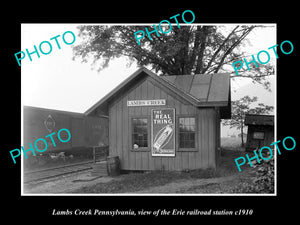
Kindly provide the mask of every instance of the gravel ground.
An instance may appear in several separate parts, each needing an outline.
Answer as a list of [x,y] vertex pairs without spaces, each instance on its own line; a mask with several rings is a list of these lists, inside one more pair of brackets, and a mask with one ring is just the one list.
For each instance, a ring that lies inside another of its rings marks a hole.
[[217,186],[221,185],[225,183],[231,182],[237,179],[237,178],[238,177],[235,175],[231,176],[217,178],[199,179],[188,179],[180,180],[175,182],[169,183],[165,185],[154,187],[137,192],[135,193],[158,193],[163,194],[184,193],[198,193],[197,189],[201,189],[202,191],[208,187],[209,186],[213,193],[217,193],[218,191],[211,189],[211,186]]
[[[226,191],[227,187],[231,187],[234,183],[239,182],[239,175],[233,175],[229,176],[221,177],[217,178],[195,179],[182,179],[162,185],[144,189],[139,191],[128,193],[123,194],[178,194],[182,193],[186,194],[207,193],[226,193]],[[25,187],[24,188],[24,194],[46,194],[71,194],[76,192],[76,190],[81,189],[85,187],[91,187],[94,185],[101,183],[106,183],[115,180],[126,179],[126,175],[115,177],[92,177],[89,172],[81,172],[83,173],[56,178],[55,180],[51,180]],[[77,193],[79,196],[81,193]],[[87,193],[83,193],[81,194],[89,194]]]
[[24,194],[69,194],[73,192],[77,189],[80,188],[87,186],[94,185],[98,183],[105,183],[117,178],[107,177],[95,177],[90,175],[90,171],[86,172],[83,172],[59,177],[54,179],[48,180],[38,183],[27,185],[25,185],[23,190]]

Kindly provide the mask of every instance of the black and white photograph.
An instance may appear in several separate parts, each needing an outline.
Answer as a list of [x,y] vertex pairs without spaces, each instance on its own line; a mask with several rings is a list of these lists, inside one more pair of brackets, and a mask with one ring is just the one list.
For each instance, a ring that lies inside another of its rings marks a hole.
[[[291,55],[294,49],[293,43],[289,40],[278,43],[276,23],[193,23],[195,15],[191,10],[187,10],[175,19],[163,20],[159,23],[118,24],[28,23],[21,24],[21,51],[15,54],[16,66],[21,65],[22,148],[10,151],[11,163],[21,163],[21,191],[23,196],[160,196],[276,196],[276,158],[278,154],[276,147],[276,131],[277,99],[276,80],[278,54]],[[295,140],[288,136],[282,141],[287,151],[295,147]]]
[[298,152],[296,143],[298,131],[297,100],[298,92],[297,72],[298,43],[295,7],[287,2],[276,4],[276,10],[266,3],[198,2],[186,6],[173,2],[165,5],[148,2],[103,4],[104,2],[69,2],[66,8],[54,3],[34,5],[26,2],[27,8],[17,5],[9,9],[3,18],[3,42],[2,111],[1,118],[3,126],[2,169],[3,205],[3,219],[14,223],[17,219],[25,223],[101,224],[170,224],[239,223],[271,223],[283,218],[293,221],[298,214],[297,195]]

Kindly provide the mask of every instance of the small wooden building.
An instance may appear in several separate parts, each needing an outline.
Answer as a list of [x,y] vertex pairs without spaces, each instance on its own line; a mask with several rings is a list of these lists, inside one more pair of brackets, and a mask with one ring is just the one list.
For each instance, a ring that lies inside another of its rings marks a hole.
[[270,146],[270,144],[274,142],[274,116],[272,115],[263,115],[247,114],[245,117],[245,122],[244,122],[248,127],[247,138],[246,147],[246,151],[254,151],[256,148],[260,148],[264,146]]
[[143,67],[134,73],[84,113],[88,116],[98,116],[107,115],[109,119],[109,156],[119,156],[122,170],[172,170],[177,171],[204,168],[216,168],[219,153],[218,148],[220,144],[220,118],[228,119],[231,115],[230,79],[229,74],[215,74],[159,76]]

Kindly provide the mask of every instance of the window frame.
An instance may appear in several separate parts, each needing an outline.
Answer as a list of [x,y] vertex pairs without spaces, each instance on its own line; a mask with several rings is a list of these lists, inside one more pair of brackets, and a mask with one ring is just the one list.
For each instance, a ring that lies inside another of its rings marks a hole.
[[[150,138],[151,127],[150,125],[151,121],[150,120],[150,116],[131,116],[130,119],[130,138],[129,136],[130,141],[129,142],[130,146],[130,150],[134,152],[145,151],[150,151],[151,147]],[[148,146],[146,147],[139,147],[135,149],[133,147],[133,120],[136,119],[147,119],[147,142]]]
[[[253,131],[253,135],[252,136],[253,140],[265,140],[265,132],[260,130],[259,131],[257,130],[255,131]],[[255,137],[255,133],[262,133],[263,134],[263,138],[259,138]]]
[[[177,115],[176,118],[177,126],[176,130],[177,134],[176,135],[177,139],[176,143],[177,151],[188,152],[186,151],[195,152],[199,151],[198,146],[198,122],[197,115],[195,114],[184,114],[182,115]],[[179,122],[180,118],[194,118],[195,120],[195,147],[193,148],[181,148],[180,145],[180,124]]]

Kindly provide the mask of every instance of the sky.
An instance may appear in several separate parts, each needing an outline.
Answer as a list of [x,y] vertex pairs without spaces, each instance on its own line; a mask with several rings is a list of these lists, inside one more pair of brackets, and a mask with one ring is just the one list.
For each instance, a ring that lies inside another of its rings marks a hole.
[[[73,55],[71,45],[66,45],[61,38],[66,31],[71,31],[77,36],[74,45],[78,44],[80,40],[77,27],[80,24],[21,24],[21,52],[26,49],[30,52],[34,51],[34,45],[38,47],[41,42],[48,41],[52,44],[52,52],[47,55],[40,54],[40,59],[35,53],[31,55],[33,61],[30,61],[27,55],[21,62],[22,100],[22,105],[76,112],[83,113],[120,83],[137,70],[138,66],[134,63],[128,68],[126,58],[121,58],[111,61],[107,68],[99,72],[91,69],[90,63],[81,63],[80,60],[72,60]],[[253,84],[250,79],[236,78],[232,82],[232,99],[234,100],[241,97],[245,94],[253,95],[254,93],[262,101],[274,102],[274,93],[275,79],[274,75],[270,80],[273,88],[271,93],[258,86]],[[251,41],[251,45],[247,42],[243,47],[250,54],[255,54],[276,44],[276,31],[275,27],[268,27],[268,28],[253,30],[248,37]],[[49,39],[58,35],[61,35],[57,39],[60,45],[61,49],[58,48],[54,41]],[[43,44],[43,50],[47,53],[47,44]],[[66,41],[72,40],[70,35],[66,36]],[[16,60],[16,67],[18,65]]]

